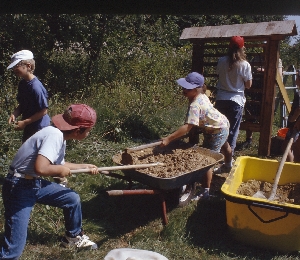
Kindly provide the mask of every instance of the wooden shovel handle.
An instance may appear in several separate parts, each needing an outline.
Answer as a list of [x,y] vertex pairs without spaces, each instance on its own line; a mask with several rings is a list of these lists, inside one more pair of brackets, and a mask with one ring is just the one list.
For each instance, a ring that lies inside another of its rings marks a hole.
[[159,145],[163,142],[161,141],[157,141],[159,142],[156,142],[148,144],[138,146],[130,148],[127,148],[127,151],[135,151],[142,150],[148,148],[154,147]]
[[[104,171],[121,170],[132,169],[145,168],[157,166],[163,166],[166,164],[158,162],[157,163],[145,164],[130,165],[118,166],[100,167],[98,168],[99,172]],[[81,169],[71,170],[71,174],[80,173],[86,173],[91,172],[91,169],[89,168],[85,168],[87,169]]]
[[276,192],[280,177],[281,177],[281,173],[283,169],[285,161],[286,161],[288,153],[290,150],[294,140],[293,136],[289,141],[286,147],[285,151],[283,155],[277,171],[274,182],[271,192],[270,196],[269,196],[268,200],[274,200],[276,193]]

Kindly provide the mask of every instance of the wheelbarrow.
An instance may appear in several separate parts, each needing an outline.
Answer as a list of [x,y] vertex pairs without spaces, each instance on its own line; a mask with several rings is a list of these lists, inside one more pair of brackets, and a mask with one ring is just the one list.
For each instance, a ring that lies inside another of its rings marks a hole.
[[[196,188],[196,183],[201,181],[204,174],[212,167],[224,158],[222,154],[200,147],[194,146],[186,149],[193,149],[205,156],[209,156],[216,160],[215,162],[198,168],[192,171],[180,173],[174,177],[166,178],[162,178],[143,173],[138,169],[130,169],[122,170],[124,176],[120,175],[122,179],[126,179],[132,184],[132,181],[136,181],[149,187],[149,189],[131,189],[132,185],[131,184],[127,190],[111,190],[107,191],[109,196],[138,195],[155,195],[159,194],[161,200],[163,225],[168,223],[166,211],[166,196],[171,194],[173,198],[178,207],[184,207],[190,202],[194,195]],[[121,165],[121,154],[117,154],[112,157],[114,164]]]

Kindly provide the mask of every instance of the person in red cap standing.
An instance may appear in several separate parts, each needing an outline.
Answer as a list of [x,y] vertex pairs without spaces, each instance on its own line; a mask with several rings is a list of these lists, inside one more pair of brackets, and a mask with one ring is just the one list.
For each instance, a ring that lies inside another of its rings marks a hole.
[[[17,97],[18,105],[8,119],[8,124],[15,123],[15,130],[24,130],[23,133],[22,142],[24,142],[31,136],[42,128],[50,125],[50,118],[47,113],[48,111],[48,93],[47,91],[37,77],[33,74],[35,69],[35,60],[32,52],[28,50],[22,50],[12,55],[11,59],[11,63],[6,69],[12,69],[16,76],[22,78],[18,86],[18,92]],[[21,120],[17,121],[16,120],[20,115],[22,116]]]
[[73,246],[79,248],[85,248],[96,249],[97,245],[89,239],[89,237],[83,234],[82,225],[82,216],[80,198],[76,192],[70,189],[45,179],[42,177],[65,177],[71,175],[71,170],[89,168],[91,174],[97,174],[98,170],[97,166],[90,164],[79,164],[67,162],[64,159],[66,147],[66,140],[81,140],[87,137],[90,131],[96,122],[96,112],[90,107],[84,104],[72,104],[63,114],[59,114],[52,117],[53,126],[46,127],[37,132],[28,139],[18,150],[10,166],[2,188],[2,194],[5,211],[5,222],[4,243],[0,252],[0,259],[18,259],[21,255],[25,247],[27,234],[27,229],[31,211],[36,203],[62,208],[64,216],[66,233],[61,243],[66,247]]
[[[216,88],[217,88],[215,107],[217,109],[226,116],[230,123],[228,142],[231,148],[233,156],[236,145],[237,138],[239,133],[239,129],[242,118],[244,107],[246,100],[244,92],[245,88],[249,89],[252,84],[252,78],[251,65],[246,61],[246,57],[244,43],[244,38],[240,36],[231,37],[227,55],[219,59],[216,70],[219,78]],[[231,170],[232,165],[224,164],[220,167],[215,169],[213,173],[225,173]]]

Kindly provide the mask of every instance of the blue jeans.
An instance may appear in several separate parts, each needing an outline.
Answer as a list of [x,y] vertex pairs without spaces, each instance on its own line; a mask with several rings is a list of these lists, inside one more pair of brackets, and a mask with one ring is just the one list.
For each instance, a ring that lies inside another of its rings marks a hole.
[[236,146],[236,142],[238,137],[240,125],[242,120],[243,113],[244,107],[241,106],[235,102],[230,100],[217,100],[215,104],[215,108],[224,115],[226,116],[230,124],[228,140],[227,140],[232,150],[232,155],[234,155],[234,151]]
[[228,138],[229,130],[228,128],[224,128],[222,129],[221,129],[220,133],[214,134],[209,134],[203,133],[204,138],[203,143],[203,147],[217,152],[220,152],[221,148]]
[[0,259],[18,259],[21,255],[25,247],[27,235],[27,230],[31,211],[36,202],[37,203],[53,206],[63,209],[64,218],[65,222],[66,234],[70,236],[76,236],[81,232],[82,224],[82,217],[80,197],[76,192],[68,188],[63,187],[60,185],[40,178],[31,180],[7,175],[4,182],[2,191],[3,201],[5,209],[5,229],[4,238],[5,240],[0,252]]

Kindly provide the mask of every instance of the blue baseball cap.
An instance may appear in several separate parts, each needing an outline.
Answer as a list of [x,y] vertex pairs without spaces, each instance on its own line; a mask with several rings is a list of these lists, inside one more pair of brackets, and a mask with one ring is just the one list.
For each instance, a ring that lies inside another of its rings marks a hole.
[[193,89],[198,87],[202,87],[204,84],[204,79],[203,75],[200,74],[196,72],[191,72],[193,73],[189,73],[185,78],[181,78],[177,80],[177,83],[182,87],[186,89]]

